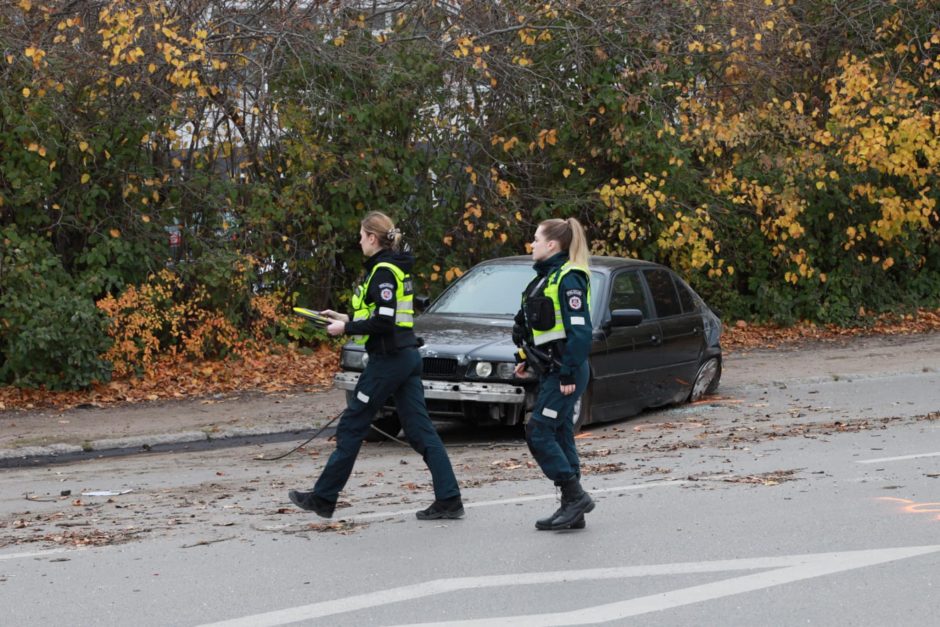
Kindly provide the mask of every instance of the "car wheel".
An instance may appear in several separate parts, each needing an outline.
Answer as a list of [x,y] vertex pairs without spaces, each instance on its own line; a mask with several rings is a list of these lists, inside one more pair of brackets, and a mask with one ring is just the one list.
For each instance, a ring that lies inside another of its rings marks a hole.
[[713,393],[717,390],[721,375],[721,362],[718,357],[714,357],[707,360],[700,366],[688,398],[688,402],[694,402],[699,400],[705,396]]
[[[401,425],[399,417],[394,415],[378,418],[373,421],[373,425],[382,431],[393,437],[397,437],[401,430]],[[363,441],[372,442],[380,442],[388,440],[386,436],[375,429],[370,428]]]
[[574,411],[572,417],[574,433],[578,433],[582,427],[591,423],[591,388],[589,386],[575,404]]

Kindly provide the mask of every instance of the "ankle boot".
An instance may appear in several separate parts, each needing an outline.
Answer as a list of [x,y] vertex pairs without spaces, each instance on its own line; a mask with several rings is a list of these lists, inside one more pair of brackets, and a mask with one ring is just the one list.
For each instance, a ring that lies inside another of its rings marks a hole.
[[553,521],[563,510],[563,504],[555,512],[548,516],[537,520],[535,525],[538,530],[551,530]]
[[[555,513],[548,517],[537,520],[535,525],[538,530],[557,530],[559,529],[552,526],[555,518],[562,510],[560,507]],[[583,514],[573,521],[567,529],[584,529],[586,526],[585,518]]]
[[561,483],[562,497],[562,506],[561,510],[551,523],[551,530],[567,529],[572,528],[579,518],[583,520],[583,515],[593,510],[595,505],[592,499],[582,488],[578,479],[574,478]]
[[290,501],[300,508],[307,511],[312,511],[321,517],[326,518],[332,518],[336,504],[316,495],[311,491],[290,490],[288,494]]
[[562,512],[563,501],[561,498],[559,490],[562,482],[556,481],[554,483],[556,490],[556,495],[558,498],[560,505],[551,515],[537,520],[535,525],[538,530],[551,530],[552,521]]
[[435,500],[428,508],[416,512],[416,517],[420,520],[455,519],[461,519],[465,514],[460,495],[444,500]]

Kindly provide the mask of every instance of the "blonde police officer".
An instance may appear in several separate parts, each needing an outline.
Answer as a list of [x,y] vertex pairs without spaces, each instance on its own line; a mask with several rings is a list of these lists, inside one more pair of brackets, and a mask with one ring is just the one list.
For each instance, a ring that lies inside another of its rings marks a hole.
[[536,528],[542,530],[580,529],[585,527],[584,515],[594,509],[594,502],[580,485],[580,464],[574,438],[573,421],[574,405],[586,388],[589,378],[588,358],[592,337],[592,326],[589,308],[590,282],[587,245],[584,230],[576,218],[546,220],[537,227],[532,245],[532,257],[537,275],[523,291],[521,310],[516,314],[513,336],[517,344],[530,346],[529,353],[517,367],[517,375],[524,376],[527,369],[539,373],[539,392],[531,418],[526,426],[526,438],[530,451],[545,475],[561,488],[561,507],[551,515],[536,522]]
[[419,519],[458,519],[464,514],[459,488],[445,448],[428,415],[420,376],[422,363],[418,350],[418,341],[413,331],[413,292],[410,272],[415,260],[410,253],[399,251],[401,234],[389,217],[380,212],[371,212],[361,221],[360,244],[363,255],[368,258],[364,265],[364,280],[352,297],[353,317],[330,310],[320,312],[333,321],[326,328],[330,335],[348,334],[365,347],[370,359],[337,426],[336,447],[311,491],[290,490],[289,498],[297,506],[326,518],[333,515],[338,496],[349,478],[363,439],[369,430],[371,421],[389,397],[393,397],[404,432],[413,448],[422,456],[431,473],[435,499],[429,507],[416,513]]

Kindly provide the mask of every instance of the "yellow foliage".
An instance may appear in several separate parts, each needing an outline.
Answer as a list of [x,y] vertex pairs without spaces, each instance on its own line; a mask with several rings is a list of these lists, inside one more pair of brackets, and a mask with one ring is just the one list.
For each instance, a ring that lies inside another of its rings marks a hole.
[[711,217],[707,207],[699,207],[690,213],[683,210],[681,202],[664,194],[661,189],[666,179],[646,172],[642,179],[632,176],[622,181],[614,179],[597,190],[600,199],[610,210],[609,217],[614,241],[596,246],[600,252],[618,253],[635,256],[637,252],[635,246],[653,235],[645,225],[648,221],[642,218],[641,213],[650,214],[665,225],[656,236],[656,243],[660,249],[670,255],[674,267],[687,271],[705,268],[710,268],[709,272],[720,274],[723,261],[717,256],[720,248],[711,225]]
[[[676,136],[698,159],[708,189],[741,225],[753,224],[765,237],[770,251],[785,267],[784,281],[792,284],[811,277],[825,283],[827,276],[814,266],[815,241],[807,242],[807,225],[820,218],[839,223],[846,234],[842,245],[846,251],[864,241],[867,252],[859,255],[886,270],[894,266],[896,256],[886,254],[891,243],[913,234],[920,241],[936,232],[937,214],[936,176],[940,165],[940,121],[935,100],[940,81],[940,63],[925,37],[914,42],[905,34],[907,14],[897,10],[879,26],[875,36],[886,41],[903,40],[899,48],[861,58],[846,54],[839,61],[837,74],[825,85],[828,101],[800,92],[788,96],[735,100],[698,77],[681,86],[676,116],[663,127],[659,137]],[[724,40],[728,50],[713,69],[732,83],[756,79],[742,75],[742,68],[756,68],[751,57],[762,48],[806,58],[813,50],[794,27],[787,4],[766,2],[770,8],[762,17],[752,4],[748,9],[750,20],[737,22],[720,35],[722,20],[709,20],[707,9],[702,18],[708,28],[694,28],[695,35],[685,40],[691,53],[709,49],[712,37]],[[641,186],[642,180],[604,186],[598,190],[602,200],[623,223],[617,239],[629,241],[637,228],[624,218],[645,205],[664,217],[657,241],[661,247],[690,245],[677,212],[667,209],[680,199],[661,201]],[[841,211],[827,210],[844,193],[852,203]],[[846,216],[865,216],[848,226]],[[753,165],[767,174],[753,176]],[[749,170],[735,168],[740,159]],[[712,270],[719,268],[717,254]]]
[[554,146],[557,142],[557,129],[543,129],[539,131],[536,143],[540,149],[544,149],[547,145]]
[[915,193],[904,193],[894,186],[855,185],[852,189],[853,197],[861,199],[880,209],[880,215],[868,225],[870,231],[888,243],[911,229],[931,230],[930,217],[935,214],[936,199],[929,196],[940,162],[940,117],[930,112],[929,95],[921,93],[918,87],[888,71],[880,70],[869,60],[846,55],[840,59],[841,74],[829,81],[827,88],[831,101],[832,132],[817,133],[816,140],[825,145],[833,145],[845,164],[860,173],[897,177],[907,181]]
[[509,182],[505,180],[501,179],[496,182],[496,187],[497,193],[500,197],[507,198],[511,196],[513,192],[513,185]]

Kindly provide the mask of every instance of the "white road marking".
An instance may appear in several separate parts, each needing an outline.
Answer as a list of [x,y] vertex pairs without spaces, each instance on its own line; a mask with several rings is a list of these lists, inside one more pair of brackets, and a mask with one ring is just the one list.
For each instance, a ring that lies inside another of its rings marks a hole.
[[859,460],[855,463],[864,464],[869,464],[889,462],[931,457],[935,457],[940,456],[940,452],[933,452],[931,453],[927,453],[910,455],[863,460]]
[[425,625],[469,626],[500,625],[512,623],[543,626],[558,625],[593,624],[681,606],[873,565],[939,552],[940,545],[922,546],[758,558],[580,570],[576,571],[556,571],[442,579],[213,623],[202,627],[251,627],[276,626],[452,592],[511,586],[616,579],[622,578],[764,569],[762,572],[620,602],[579,609],[561,613],[502,617],[441,623],[429,623]]
[[59,553],[77,550],[75,549],[69,549],[59,548],[57,549],[51,549],[43,551],[18,553],[6,554],[0,554],[0,561],[16,559],[39,558]]
[[[668,480],[664,481],[652,481],[648,483],[594,489],[586,488],[589,493],[593,495],[616,492],[625,492],[687,484],[691,482],[683,480]],[[558,497],[554,494],[545,494],[504,499],[464,503],[464,509],[496,506],[546,500],[553,500]],[[347,518],[356,521],[363,521],[390,518],[414,514],[417,509],[408,509],[388,512],[375,512],[359,515],[351,515]]]

